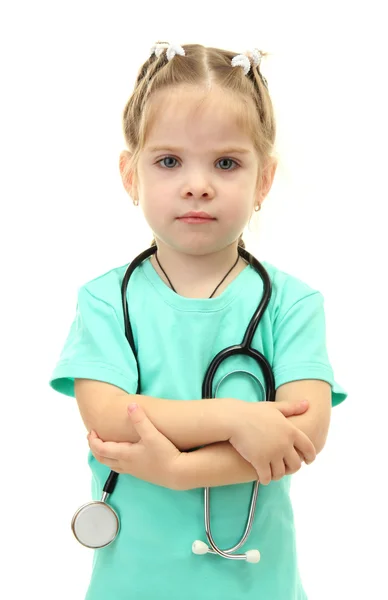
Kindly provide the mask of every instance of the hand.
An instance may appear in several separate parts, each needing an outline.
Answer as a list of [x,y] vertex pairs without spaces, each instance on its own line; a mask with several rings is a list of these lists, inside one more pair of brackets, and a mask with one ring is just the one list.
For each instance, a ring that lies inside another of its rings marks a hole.
[[112,470],[118,473],[128,474],[151,483],[172,489],[179,489],[178,478],[182,454],[164,435],[157,430],[139,405],[130,405],[136,407],[132,412],[128,411],[129,418],[141,439],[136,443],[124,442],[103,442],[93,430],[87,437],[90,449],[97,461],[107,466]]
[[273,480],[280,480],[284,475],[294,473],[299,470],[303,459],[308,465],[316,459],[316,450],[309,437],[288,420],[287,417],[304,413],[309,406],[307,401],[294,402],[267,402],[251,403],[240,401],[238,410],[235,414],[232,429],[232,435],[228,440],[240,455],[246,460],[252,464],[256,471],[261,484],[267,485]]

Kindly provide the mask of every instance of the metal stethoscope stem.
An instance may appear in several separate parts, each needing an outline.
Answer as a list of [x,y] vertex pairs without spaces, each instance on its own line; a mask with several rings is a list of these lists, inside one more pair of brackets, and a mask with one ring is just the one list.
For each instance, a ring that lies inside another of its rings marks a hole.
[[241,539],[236,545],[231,548],[222,550],[216,545],[211,532],[210,521],[210,489],[206,487],[204,491],[205,511],[205,530],[210,547],[209,549],[206,544],[197,540],[193,543],[193,552],[197,554],[202,554],[206,553],[217,554],[227,559],[240,560],[245,560],[248,562],[257,563],[260,559],[260,554],[258,550],[249,550],[243,554],[234,554],[246,541],[251,531],[254,520],[254,516],[258,495],[259,484],[258,480],[253,487],[252,495],[249,513],[245,530]]

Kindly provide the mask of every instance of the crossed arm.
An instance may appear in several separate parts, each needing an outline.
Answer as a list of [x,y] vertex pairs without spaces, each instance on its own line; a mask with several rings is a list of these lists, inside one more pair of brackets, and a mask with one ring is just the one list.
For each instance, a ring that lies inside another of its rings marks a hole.
[[[144,409],[147,415],[159,431],[169,439],[179,450],[183,451],[201,446],[206,446],[188,454],[186,462],[185,487],[209,487],[254,481],[258,478],[255,469],[227,442],[226,423],[220,410],[220,402],[224,402],[227,410],[227,400],[215,399],[187,401],[167,400],[139,395],[130,395],[108,384],[89,380],[76,380],[75,384],[76,396],[81,415],[88,430],[94,429],[102,440],[120,442],[124,441],[135,442],[139,441],[139,437],[126,418],[126,408],[129,403],[135,401]],[[304,414],[290,417],[291,422],[308,436],[314,445],[317,453],[323,449],[329,428],[331,409],[331,389],[329,384],[320,380],[300,380],[281,385],[276,392],[276,401],[309,399],[309,408]]]

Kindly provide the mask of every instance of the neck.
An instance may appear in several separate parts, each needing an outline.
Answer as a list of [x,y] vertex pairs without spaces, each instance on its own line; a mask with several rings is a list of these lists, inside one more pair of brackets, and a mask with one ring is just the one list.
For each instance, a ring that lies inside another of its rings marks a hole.
[[[175,250],[156,239],[158,249],[157,254],[160,263],[178,294],[182,296],[204,298],[209,297],[213,290],[235,263],[238,256],[237,241],[222,250],[207,254],[195,255]],[[216,292],[215,296],[219,295],[227,286],[245,267],[246,263],[241,259],[232,270]],[[151,261],[155,269],[164,282],[170,287],[168,281],[158,265],[154,254]]]

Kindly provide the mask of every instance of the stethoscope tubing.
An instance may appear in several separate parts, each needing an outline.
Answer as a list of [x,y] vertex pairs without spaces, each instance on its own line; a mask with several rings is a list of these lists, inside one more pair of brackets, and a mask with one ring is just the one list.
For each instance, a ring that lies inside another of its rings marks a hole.
[[[241,256],[259,272],[263,282],[264,290],[262,298],[248,325],[242,343],[221,350],[213,359],[206,372],[202,388],[202,398],[212,398],[213,384],[215,374],[221,363],[229,357],[234,355],[243,354],[251,357],[260,364],[266,385],[266,401],[275,401],[275,382],[272,368],[264,355],[250,346],[259,323],[269,303],[272,291],[271,281],[266,271],[259,262],[247,251],[239,247],[238,249]],[[249,511],[244,533],[239,542],[231,548],[223,550],[216,545],[211,531],[210,518],[210,487],[204,488],[204,495],[205,531],[210,547],[209,552],[214,552],[227,559],[246,560],[246,554],[232,554],[244,544],[250,533],[253,525],[259,489],[259,481],[255,481],[252,487],[252,493]]]
[[[251,347],[252,340],[258,325],[269,303],[272,291],[271,281],[264,267],[249,253],[244,249],[238,246],[238,252],[259,274],[263,280],[264,291],[261,301],[251,319],[244,335],[242,343],[223,349],[214,357],[207,370],[202,385],[202,399],[213,398],[213,383],[216,372],[223,360],[235,355],[242,354],[252,358],[261,366],[266,388],[265,401],[275,401],[275,383],[272,368],[263,354]],[[213,554],[217,554],[227,559],[242,560],[247,560],[247,554],[234,554],[245,543],[251,531],[253,525],[259,489],[259,480],[253,483],[250,507],[244,532],[240,541],[231,548],[223,550],[216,545],[211,531],[210,518],[210,487],[204,488],[204,501],[205,531],[210,547],[207,551]],[[152,246],[137,256],[127,269],[122,282],[121,289],[125,334],[135,357],[136,351],[129,315],[127,297],[127,288],[130,277],[136,268],[145,260],[157,251],[157,246]],[[113,493],[118,479],[118,473],[111,471],[105,483],[100,503],[106,503],[106,507],[111,508],[106,502],[108,496]],[[137,395],[141,389],[141,376],[139,363],[136,359],[138,375]],[[83,507],[81,507],[73,517],[72,525],[73,533],[75,533],[74,524],[77,515]],[[114,514],[118,518],[116,512],[111,509]],[[88,545],[80,540],[83,545]]]

